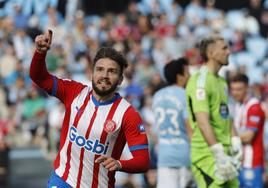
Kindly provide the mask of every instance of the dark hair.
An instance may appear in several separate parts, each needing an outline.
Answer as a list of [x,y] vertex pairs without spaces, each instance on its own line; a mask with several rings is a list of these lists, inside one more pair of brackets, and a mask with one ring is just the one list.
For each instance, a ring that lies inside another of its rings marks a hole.
[[246,84],[247,86],[249,82],[249,79],[248,78],[245,74],[239,73],[230,78],[230,83],[235,82],[242,82]]
[[97,52],[93,61],[93,66],[95,66],[96,62],[100,59],[104,58],[108,58],[117,62],[121,69],[121,75],[122,75],[125,68],[127,68],[128,64],[126,59],[121,52],[117,51],[113,48],[109,47],[101,47]]
[[164,74],[165,78],[169,85],[173,84],[177,82],[177,74],[183,75],[184,73],[184,66],[188,65],[188,61],[187,59],[182,57],[178,59],[172,60],[168,63],[165,65],[164,70]]
[[200,42],[198,46],[199,46],[200,53],[204,61],[207,61],[208,60],[207,53],[208,48],[212,43],[213,45],[216,41],[220,40],[224,40],[224,38],[218,35],[210,35],[210,36],[203,38]]

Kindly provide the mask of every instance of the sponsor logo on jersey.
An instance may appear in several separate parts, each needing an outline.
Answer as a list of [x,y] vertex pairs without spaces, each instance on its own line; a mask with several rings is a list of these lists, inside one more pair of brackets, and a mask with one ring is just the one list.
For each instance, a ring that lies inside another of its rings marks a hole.
[[108,149],[109,143],[108,143],[105,145],[99,142],[101,141],[97,139],[95,140],[86,139],[84,136],[78,134],[78,133],[77,129],[73,126],[72,126],[69,131],[69,137],[70,141],[76,144],[76,145],[89,151],[98,154],[106,154]]
[[106,120],[104,124],[104,130],[108,133],[114,132],[116,129],[116,123],[112,120]]
[[197,88],[196,93],[196,99],[199,100],[204,100],[206,96],[204,88]]

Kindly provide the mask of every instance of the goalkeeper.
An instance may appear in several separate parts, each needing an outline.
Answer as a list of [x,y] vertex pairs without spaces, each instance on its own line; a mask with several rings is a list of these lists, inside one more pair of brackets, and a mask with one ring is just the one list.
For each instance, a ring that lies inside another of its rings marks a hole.
[[228,57],[230,53],[227,43],[223,38],[217,35],[212,35],[202,40],[199,45],[201,56],[205,61],[205,65],[201,67],[199,71],[193,75],[191,77],[187,84],[186,90],[189,116],[190,122],[193,129],[193,134],[191,142],[191,151],[192,169],[199,187],[202,188],[235,188],[239,187],[239,183],[237,177],[241,162],[242,152],[242,148],[240,139],[234,135],[230,120],[228,108],[228,93],[226,81],[217,74],[222,66],[228,65]]

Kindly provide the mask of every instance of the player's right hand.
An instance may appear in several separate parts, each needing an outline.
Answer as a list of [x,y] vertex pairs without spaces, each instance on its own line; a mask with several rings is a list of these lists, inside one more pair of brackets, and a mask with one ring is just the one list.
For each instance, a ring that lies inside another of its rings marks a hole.
[[52,42],[52,30],[48,30],[45,34],[39,35],[35,38],[35,43],[36,51],[39,53],[43,54],[47,52],[50,48],[50,46]]
[[122,167],[119,161],[111,157],[103,156],[98,157],[95,161],[95,162],[100,164],[109,171],[117,171],[121,169],[122,169]]
[[224,149],[222,145],[223,144],[218,143],[210,147],[211,150],[215,158],[215,175],[219,180],[224,181],[232,180],[238,176],[238,174],[237,170],[232,162],[232,157],[229,156],[224,153]]

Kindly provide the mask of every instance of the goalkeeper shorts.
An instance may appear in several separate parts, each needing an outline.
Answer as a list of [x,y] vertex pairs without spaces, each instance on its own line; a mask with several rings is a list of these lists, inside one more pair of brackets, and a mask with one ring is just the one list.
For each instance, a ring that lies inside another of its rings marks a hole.
[[226,182],[224,182],[216,178],[214,174],[214,160],[211,158],[210,160],[206,160],[195,164],[192,164],[192,171],[195,177],[195,179],[198,185],[198,187],[203,188],[238,188],[239,186],[239,182],[237,178],[234,179]]

